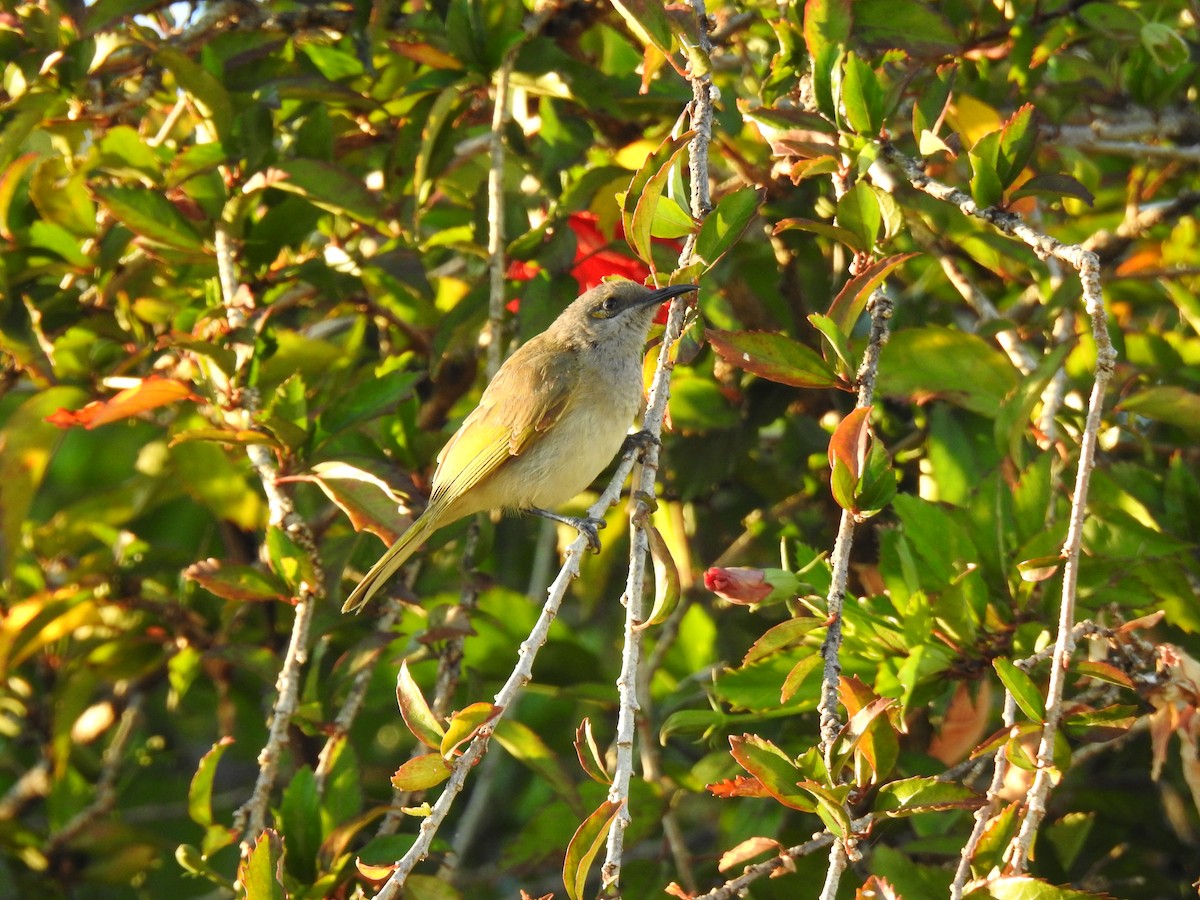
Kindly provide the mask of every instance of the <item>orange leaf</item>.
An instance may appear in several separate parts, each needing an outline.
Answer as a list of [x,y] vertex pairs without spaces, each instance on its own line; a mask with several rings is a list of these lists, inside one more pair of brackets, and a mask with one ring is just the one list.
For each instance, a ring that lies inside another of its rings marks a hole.
[[202,401],[184,383],[158,376],[149,376],[134,386],[121,391],[108,400],[90,402],[81,409],[73,411],[61,408],[45,420],[60,428],[79,426],[89,430],[96,427],[136,415],[143,412],[183,400]]
[[854,482],[858,483],[866,458],[870,440],[869,419],[872,406],[856,408],[843,419],[836,428],[831,438],[828,450],[828,457],[831,469],[836,460],[841,460],[848,470]]
[[745,864],[755,857],[770,851],[778,852],[783,850],[782,844],[768,837],[757,836],[748,839],[722,854],[718,863],[718,870],[722,872],[728,871],[733,867]]

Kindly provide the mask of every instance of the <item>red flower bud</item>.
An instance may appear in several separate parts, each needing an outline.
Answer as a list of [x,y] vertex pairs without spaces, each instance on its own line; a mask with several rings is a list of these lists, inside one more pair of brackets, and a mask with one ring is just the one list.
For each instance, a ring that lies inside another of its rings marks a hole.
[[712,567],[707,570],[704,576],[705,587],[727,601],[745,605],[754,605],[768,600],[781,601],[795,597],[800,586],[800,581],[794,573],[779,569],[764,569],[745,567]]
[[726,568],[714,567],[705,571],[704,580],[705,587],[730,602],[745,604],[752,604],[761,602],[772,593],[773,587],[766,582],[764,569],[741,567]]

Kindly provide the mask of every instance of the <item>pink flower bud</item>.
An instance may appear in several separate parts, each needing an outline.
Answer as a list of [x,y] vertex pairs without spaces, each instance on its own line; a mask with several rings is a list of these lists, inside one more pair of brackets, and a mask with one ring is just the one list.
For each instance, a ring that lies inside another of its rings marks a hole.
[[731,602],[745,604],[759,603],[772,593],[772,588],[765,580],[765,573],[762,569],[743,567],[734,567],[726,568],[714,567],[707,570],[704,576],[704,587]]
[[727,601],[745,605],[759,604],[770,598],[779,601],[795,597],[800,582],[793,573],[780,569],[763,569],[747,567],[712,567],[705,572],[704,579],[705,587]]

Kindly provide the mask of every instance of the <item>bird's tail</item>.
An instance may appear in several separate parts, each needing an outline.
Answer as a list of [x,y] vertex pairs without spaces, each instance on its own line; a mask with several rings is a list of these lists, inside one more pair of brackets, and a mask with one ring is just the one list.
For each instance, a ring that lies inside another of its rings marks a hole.
[[351,593],[342,607],[342,613],[358,612],[373,596],[442,523],[442,507],[429,506],[371,568]]

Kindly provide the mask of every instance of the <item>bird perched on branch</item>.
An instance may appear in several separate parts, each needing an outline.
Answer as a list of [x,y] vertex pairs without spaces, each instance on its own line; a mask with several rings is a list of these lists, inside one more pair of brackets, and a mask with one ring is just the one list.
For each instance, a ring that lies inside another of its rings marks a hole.
[[358,611],[437,529],[476,512],[499,508],[530,512],[574,526],[598,549],[597,520],[558,515],[550,511],[583,491],[616,455],[642,402],[642,360],[645,341],[660,303],[698,288],[693,284],[680,284],[654,290],[630,281],[611,281],[587,291],[566,308],[548,328],[518,349],[501,367],[482,394],[479,404],[440,452],[427,508],[358,583],[343,606],[343,612]]

